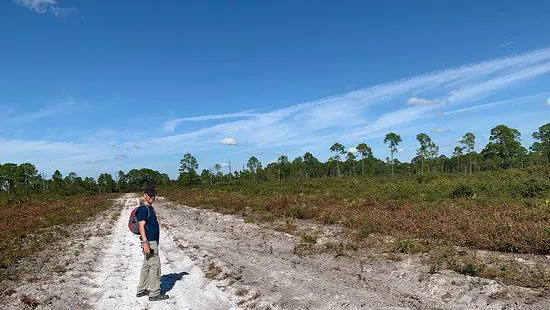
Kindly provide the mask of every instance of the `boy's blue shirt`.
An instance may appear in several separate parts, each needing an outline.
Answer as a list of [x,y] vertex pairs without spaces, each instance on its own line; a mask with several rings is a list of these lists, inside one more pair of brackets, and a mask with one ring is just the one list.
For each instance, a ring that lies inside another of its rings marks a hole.
[[[136,211],[136,218],[138,222],[142,221],[146,221],[145,229],[146,235],[148,241],[154,241],[159,242],[160,231],[158,222],[154,208],[151,206],[147,206],[142,203]],[[149,208],[149,211],[146,209]]]

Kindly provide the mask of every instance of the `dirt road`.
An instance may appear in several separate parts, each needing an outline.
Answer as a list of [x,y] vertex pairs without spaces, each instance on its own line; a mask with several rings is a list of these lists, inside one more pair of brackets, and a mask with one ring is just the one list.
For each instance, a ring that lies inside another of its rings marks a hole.
[[[0,291],[3,307],[10,309],[34,308],[41,309],[315,309],[550,309],[550,301],[540,291],[504,285],[495,281],[461,275],[445,270],[434,273],[416,257],[412,256],[396,262],[370,253],[338,251],[314,251],[298,237],[245,221],[239,217],[171,204],[161,198],[154,203],[161,225],[160,253],[162,268],[161,288],[172,298],[159,302],[149,302],[146,297],[135,298],[142,256],[138,238],[129,232],[126,225],[130,210],[138,204],[138,196],[127,194],[115,202],[115,208],[90,222],[91,232],[81,226],[71,228],[66,239],[60,240],[58,245],[20,263],[21,279],[1,284]],[[306,222],[296,222],[304,229],[317,236],[317,249],[338,239],[340,232],[334,225],[329,228]]]

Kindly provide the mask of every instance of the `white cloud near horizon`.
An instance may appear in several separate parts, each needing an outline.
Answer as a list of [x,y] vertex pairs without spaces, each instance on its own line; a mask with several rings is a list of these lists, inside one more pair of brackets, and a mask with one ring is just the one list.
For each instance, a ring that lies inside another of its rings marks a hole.
[[20,163],[29,162],[33,164],[38,168],[39,172],[45,169],[51,172],[56,169],[62,169],[61,164],[69,167],[66,171],[73,170],[74,166],[84,163],[94,158],[101,158],[105,155],[105,151],[98,145],[92,145],[83,143],[67,142],[55,142],[44,140],[27,141],[19,139],[13,139],[9,140],[0,138],[0,145],[3,145],[0,149],[0,157],[5,162],[11,162]]
[[235,138],[231,137],[227,137],[229,138],[222,139],[220,142],[221,144],[228,145],[237,145],[238,143],[238,142]]

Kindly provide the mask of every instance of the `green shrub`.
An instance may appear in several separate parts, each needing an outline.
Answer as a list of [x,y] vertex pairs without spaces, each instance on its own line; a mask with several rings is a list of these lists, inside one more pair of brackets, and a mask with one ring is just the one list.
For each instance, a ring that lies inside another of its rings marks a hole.
[[420,240],[416,238],[406,238],[400,237],[402,238],[397,238],[395,246],[395,251],[402,253],[414,253],[413,249],[415,248],[415,244],[417,244]]
[[317,243],[317,241],[315,237],[307,234],[302,234],[301,237],[302,242],[304,243],[313,244]]
[[481,266],[478,266],[475,262],[469,261],[467,263],[461,266],[456,271],[462,274],[468,275],[471,276],[476,276],[480,273],[481,269]]
[[366,237],[373,233],[374,231],[371,227],[367,225],[363,225],[359,230],[359,235],[363,237]]
[[328,212],[324,213],[324,214],[322,219],[324,224],[331,225],[336,223],[337,221],[337,220],[336,216],[331,213]]
[[297,219],[309,219],[314,217],[313,211],[310,207],[303,205],[298,205],[296,206],[290,207],[287,213],[287,216],[296,218]]
[[437,175],[432,173],[424,173],[426,174],[421,174],[417,176],[416,176],[415,180],[419,183],[421,184],[424,183],[429,183],[437,179]]
[[465,184],[458,184],[452,191],[449,196],[454,199],[457,198],[468,198],[473,196],[474,195],[474,191],[473,190],[469,185]]
[[547,178],[546,180],[538,177],[529,177],[522,182],[521,190],[521,196],[525,198],[532,197],[541,197],[546,191],[550,189],[550,182]]

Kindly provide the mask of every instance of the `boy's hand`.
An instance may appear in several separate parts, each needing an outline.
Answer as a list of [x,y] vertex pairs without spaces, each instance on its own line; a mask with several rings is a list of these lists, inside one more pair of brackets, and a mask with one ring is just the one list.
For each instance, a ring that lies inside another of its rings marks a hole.
[[151,254],[150,253],[150,249],[151,251],[149,243],[143,243],[143,253],[147,255]]

